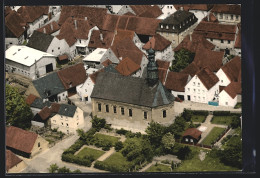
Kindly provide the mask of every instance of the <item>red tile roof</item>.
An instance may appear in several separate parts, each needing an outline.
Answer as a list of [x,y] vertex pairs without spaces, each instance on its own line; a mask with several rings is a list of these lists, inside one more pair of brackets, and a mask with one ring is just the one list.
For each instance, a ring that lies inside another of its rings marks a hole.
[[238,24],[238,29],[239,29],[236,39],[234,47],[236,48],[240,48],[241,50],[241,24]]
[[17,11],[25,20],[27,23],[31,23],[33,22],[43,15],[47,15],[49,10],[49,7],[47,6],[21,6]]
[[131,9],[134,11],[137,16],[143,13],[152,7],[150,6],[152,5],[130,5]]
[[164,50],[171,45],[171,41],[170,41],[166,39],[162,36],[159,34],[157,34],[153,36],[143,47],[143,49],[147,50],[151,48],[155,50],[156,51],[162,51]]
[[128,39],[133,40],[135,33],[134,31],[126,30],[117,29],[115,35],[113,42],[112,46],[113,45],[117,45],[120,41],[125,39],[126,38],[130,38]]
[[193,62],[186,67],[186,68],[181,71],[181,73],[183,73],[191,75],[192,78],[199,70],[199,67]]
[[158,68],[158,75],[159,79],[163,85],[165,83],[165,79],[167,74],[167,69],[162,68]]
[[[90,48],[103,48],[108,49],[111,45],[114,35],[114,32],[103,31],[97,30],[93,30],[92,32],[88,46]],[[100,35],[104,36],[103,37],[103,39],[102,39]]]
[[47,119],[47,118],[51,116],[52,112],[52,110],[46,106],[38,113],[41,118],[43,121]]
[[213,22],[218,23],[218,20],[213,13],[210,12],[209,16],[204,17],[202,20],[203,21],[209,22]]
[[173,72],[169,71],[166,79],[165,86],[168,89],[175,91],[183,92],[185,91],[185,87],[188,81],[188,79],[189,75],[184,73],[177,72]]
[[18,164],[18,163],[22,162],[22,160],[12,152],[10,150],[6,150],[5,152],[6,156],[6,171],[7,171]]
[[59,30],[60,28],[60,27],[56,21],[54,21],[50,23],[37,30],[38,31],[44,33],[44,29],[45,29],[45,33],[47,34],[51,34]]
[[10,126],[6,128],[6,146],[26,153],[31,153],[33,147],[38,136],[36,133],[24,130],[16,127]]
[[160,6],[155,5],[151,7],[144,12],[137,16],[141,17],[154,18],[156,18],[163,14],[162,10],[158,7]]
[[6,17],[10,12],[12,12],[12,8],[11,10],[10,6],[5,6],[4,13]]
[[66,55],[60,55],[62,56],[58,56],[59,61],[67,60],[68,58],[68,56]]
[[241,60],[239,56],[237,56],[235,57],[228,62],[222,67],[221,68],[223,71],[227,76],[230,81],[236,81],[236,83],[239,79],[239,75],[242,75],[240,74],[241,68]]
[[128,12],[122,15],[134,16],[136,15],[130,12]]
[[164,69],[168,70],[170,63],[170,62],[157,59],[156,62],[158,66],[158,69]]
[[182,9],[188,11],[191,10],[197,10],[208,11],[214,6],[210,4],[177,4],[179,5],[174,5],[174,6],[176,10],[180,10],[181,8],[182,7],[184,8]]
[[50,107],[52,113],[58,113],[58,112],[60,108],[60,104],[56,103],[52,103],[51,105],[51,109]]
[[120,62],[115,68],[121,75],[127,76],[131,75],[141,68],[140,65],[137,64],[130,59],[130,58],[127,57],[125,58],[121,61]]
[[62,6],[61,14],[59,20],[58,24],[61,25],[66,21],[66,19],[70,17],[79,18],[85,19],[85,17],[93,23],[92,25],[94,26],[97,25],[100,29],[100,27],[103,23],[104,18],[107,13],[108,10],[105,8],[100,8],[85,6],[81,6],[75,5],[77,6]]
[[96,78],[97,80],[98,75],[100,72],[104,72],[104,68],[102,69],[101,69],[97,71],[96,72],[89,75],[90,78],[95,85],[96,82]]
[[19,37],[25,32],[25,31],[24,27],[26,26],[25,22],[21,15],[20,15],[15,11],[11,11],[5,18],[5,24],[6,28],[7,28],[12,32],[14,36],[18,38]]
[[219,80],[218,77],[208,68],[206,67],[204,68],[198,72],[196,74],[200,80],[207,89],[208,90],[212,88]]
[[188,136],[190,136],[196,139],[197,140],[198,140],[202,133],[202,132],[200,131],[196,128],[189,128],[183,133],[183,137]]
[[[78,63],[78,64],[68,67],[57,72],[57,73],[65,88],[68,89],[74,87],[75,87],[80,84],[84,83],[87,78],[85,68],[83,63]],[[75,72],[76,71],[78,72]]]
[[214,12],[218,13],[231,14],[240,15],[241,13],[241,6],[236,4],[215,4],[211,11],[211,12],[215,13]]
[[196,52],[199,47],[199,46],[203,46],[204,48],[209,49],[211,50],[215,48],[215,45],[211,43],[203,37],[203,35],[193,33],[192,35],[187,35],[179,45],[175,48],[174,49],[175,52],[178,51],[183,48],[188,50],[194,53]]
[[89,21],[84,19],[74,18],[69,17],[62,25],[60,29],[60,32],[56,37],[61,40],[61,39],[65,39],[69,46],[72,46],[77,40],[78,39],[88,39],[88,35],[89,31],[92,27],[89,23]]
[[34,101],[37,97],[38,99],[38,97],[32,94],[30,94],[26,99],[26,103],[30,106]]
[[218,23],[201,21],[198,26],[194,29],[194,33],[202,34],[205,38],[209,38],[223,40],[229,40],[233,41],[235,40],[235,36],[237,28],[237,26],[235,25],[220,24]]
[[208,67],[211,71],[216,72],[220,69],[223,63],[222,62],[222,61],[224,57],[224,51],[214,51],[206,49],[202,47],[199,47],[196,52],[193,63],[194,62],[201,70],[201,68]]
[[242,89],[241,87],[241,83],[239,82],[231,82],[228,86],[224,88],[224,91],[226,91],[228,95],[234,99],[237,95],[237,94],[241,94]]
[[108,59],[103,62],[102,63],[103,66],[106,67],[111,64],[112,64],[112,61]]
[[128,30],[135,31],[135,33],[142,35],[154,35],[156,34],[156,30],[161,20],[156,19],[152,18],[140,17],[124,15],[120,16],[119,15],[115,15],[107,14],[103,22],[102,30],[113,32],[117,29],[124,29]]

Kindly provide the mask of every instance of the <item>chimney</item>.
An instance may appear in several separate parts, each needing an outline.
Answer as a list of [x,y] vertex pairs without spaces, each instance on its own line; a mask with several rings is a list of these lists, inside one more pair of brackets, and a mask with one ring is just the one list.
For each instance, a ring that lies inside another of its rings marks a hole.
[[209,23],[209,12],[207,16],[207,20]]
[[191,42],[192,40],[192,36],[190,32],[189,37]]
[[46,35],[46,30],[47,29],[43,28],[43,31]]
[[89,17],[85,17],[85,22],[88,18]]
[[180,10],[183,11],[183,7],[180,7]]
[[77,20],[75,18],[74,21],[75,29],[77,29]]
[[50,23],[51,29],[53,32],[53,25],[54,24]]
[[104,34],[100,33],[100,40],[103,41],[103,35]]

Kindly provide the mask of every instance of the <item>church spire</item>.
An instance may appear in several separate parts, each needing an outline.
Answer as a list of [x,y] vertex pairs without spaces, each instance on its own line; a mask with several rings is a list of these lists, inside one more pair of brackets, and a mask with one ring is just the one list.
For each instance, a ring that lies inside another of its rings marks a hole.
[[159,80],[158,75],[158,69],[157,64],[155,60],[155,51],[151,48],[147,51],[148,53],[148,59],[149,61],[147,65],[147,77],[148,85],[150,86],[154,86],[158,81]]

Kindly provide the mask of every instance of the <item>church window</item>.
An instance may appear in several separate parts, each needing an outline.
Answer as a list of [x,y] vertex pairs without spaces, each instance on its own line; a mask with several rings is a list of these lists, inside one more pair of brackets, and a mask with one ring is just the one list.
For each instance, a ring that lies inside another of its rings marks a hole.
[[166,110],[163,110],[163,118],[167,117],[166,116]]
[[101,109],[101,103],[98,103],[98,110],[100,113]]
[[132,117],[132,109],[129,109],[129,117]]
[[109,105],[106,105],[106,112],[109,112]]
[[147,112],[145,110],[144,115],[144,119],[147,119]]
[[121,107],[121,114],[124,115],[124,109],[125,108]]

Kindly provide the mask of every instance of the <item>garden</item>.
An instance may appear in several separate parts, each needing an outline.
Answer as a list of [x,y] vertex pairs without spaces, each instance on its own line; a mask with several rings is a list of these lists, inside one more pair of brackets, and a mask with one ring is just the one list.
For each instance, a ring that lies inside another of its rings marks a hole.
[[97,159],[105,153],[105,151],[103,151],[99,150],[86,147],[85,147],[77,154],[76,155],[82,158],[87,157],[93,157],[94,161],[95,160]]
[[214,115],[211,121],[212,124],[216,124],[227,125],[233,128],[237,128],[240,127],[240,118],[241,114],[235,113],[231,113],[228,111],[214,111],[213,114]]
[[225,128],[215,127],[214,127],[202,142],[203,145],[211,145],[215,143],[218,139],[225,131],[226,130]]
[[146,172],[171,172],[172,171],[171,167],[163,164],[156,164],[152,166],[145,171]]

